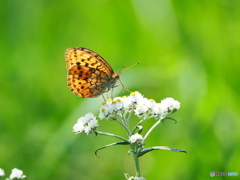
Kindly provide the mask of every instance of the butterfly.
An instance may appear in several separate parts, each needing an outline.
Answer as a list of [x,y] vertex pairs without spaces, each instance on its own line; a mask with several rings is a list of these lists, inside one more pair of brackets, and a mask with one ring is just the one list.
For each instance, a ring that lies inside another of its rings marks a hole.
[[65,56],[68,73],[68,86],[72,92],[79,96],[83,98],[94,98],[114,88],[116,83],[119,79],[121,74],[119,73],[114,73],[112,68],[100,55],[93,51],[89,49],[81,47],[76,48],[68,48],[65,53]]

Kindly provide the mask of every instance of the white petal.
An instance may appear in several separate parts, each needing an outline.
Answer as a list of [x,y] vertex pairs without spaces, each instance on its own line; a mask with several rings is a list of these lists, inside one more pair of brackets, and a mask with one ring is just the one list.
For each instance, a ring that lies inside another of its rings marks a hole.
[[18,178],[19,179],[24,177],[22,176],[26,177],[23,175],[23,171],[16,168],[14,168],[14,170],[13,168],[10,176],[10,179]]
[[0,167],[0,177],[5,175],[4,169],[1,169]]

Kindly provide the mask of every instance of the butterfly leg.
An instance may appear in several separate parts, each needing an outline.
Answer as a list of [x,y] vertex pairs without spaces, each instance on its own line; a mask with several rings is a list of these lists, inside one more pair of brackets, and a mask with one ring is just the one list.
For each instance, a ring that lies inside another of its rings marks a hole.
[[121,84],[123,88],[127,91],[131,93],[131,91],[127,89],[121,81],[119,78],[120,84],[119,84],[115,86],[119,86]]
[[104,100],[105,103],[106,101],[106,100],[103,94],[102,95],[102,96]]

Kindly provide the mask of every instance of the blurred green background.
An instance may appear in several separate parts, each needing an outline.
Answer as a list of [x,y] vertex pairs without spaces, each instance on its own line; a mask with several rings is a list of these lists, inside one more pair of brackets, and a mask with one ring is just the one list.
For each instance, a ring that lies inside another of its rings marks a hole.
[[[94,149],[116,140],[107,137],[81,134],[73,134],[72,127],[78,118],[92,111],[97,116],[102,97],[91,99],[83,99],[70,92],[67,86],[64,53],[68,47],[84,47],[94,50],[106,59],[117,73],[123,65],[129,66],[137,62],[142,63],[123,72],[121,79],[128,89],[141,92],[145,97],[154,99],[159,102],[166,97],[172,97],[182,103],[179,111],[171,116],[179,121],[176,125],[170,121],[157,127],[147,141],[146,147],[161,145],[187,150],[188,154],[165,151],[155,151],[142,156],[141,161],[142,174],[147,180],[160,179],[211,179],[209,171],[222,172],[240,172],[240,117],[239,112],[240,102],[240,0],[206,0],[198,1],[184,0],[180,1],[174,0],[131,0],[113,1],[107,0],[64,0],[60,1],[52,0],[6,0],[0,2],[0,16],[1,20],[0,37],[0,165],[8,176],[14,167],[22,169],[29,179],[44,180],[48,179],[69,180],[101,180],[124,179],[123,172],[134,174],[132,157],[127,154],[129,148],[124,146],[112,147],[99,152],[100,159],[94,155]],[[114,122],[104,121],[100,122],[99,130],[121,134]],[[214,179],[239,179],[239,177],[214,177]],[[149,127],[155,120],[151,120],[143,124]],[[118,97],[121,88],[116,88],[115,92]],[[120,95],[129,95],[126,91]]]

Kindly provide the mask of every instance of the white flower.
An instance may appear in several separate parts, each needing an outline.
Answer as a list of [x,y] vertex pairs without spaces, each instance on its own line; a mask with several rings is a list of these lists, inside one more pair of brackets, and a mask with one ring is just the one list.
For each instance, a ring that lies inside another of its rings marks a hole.
[[133,106],[131,99],[128,95],[128,98],[127,96],[123,96],[121,99],[123,106],[123,110],[128,110],[132,108]]
[[166,107],[162,106],[164,105],[160,103],[156,103],[152,109],[152,112],[153,116],[159,119],[164,119],[167,114],[167,110]]
[[143,95],[136,91],[137,92],[132,92],[129,97],[131,102],[134,103],[136,103],[142,100],[143,99]]
[[148,107],[143,105],[144,106],[140,105],[137,105],[135,110],[134,110],[136,115],[141,118],[142,117],[146,116],[146,112],[148,111]]
[[174,98],[165,98],[165,99],[161,101],[161,104],[167,108],[168,113],[172,113],[176,111],[180,108],[180,102],[177,102],[179,101],[172,99]]
[[98,121],[97,121],[95,116],[91,113],[89,113],[84,116],[78,119],[77,123],[73,126],[73,132],[78,133],[84,132],[88,134],[94,130],[95,130],[98,125],[99,127]]
[[145,178],[141,177],[135,177],[131,176],[128,180],[147,180]]
[[79,133],[84,132],[85,127],[84,124],[80,123],[76,123],[73,127],[73,132]]
[[100,108],[100,113],[98,117],[101,119],[108,119],[109,113],[106,109],[102,108],[101,110]]
[[125,97],[117,97],[113,99],[114,100],[109,99],[105,102],[103,102],[100,108],[100,112],[98,117],[101,119],[114,119],[116,118],[115,114],[121,112],[125,110],[129,110],[132,106],[132,103],[129,97],[123,96]]
[[150,109],[151,111],[154,106],[155,106],[156,102],[154,100],[145,98],[139,98],[136,106],[136,109],[134,110],[136,115],[140,118],[142,118],[143,117],[147,119],[148,117],[147,115]]
[[147,180],[145,178],[141,177],[136,177],[135,180]]
[[112,102],[113,110],[116,111],[123,110],[123,105],[122,98],[121,97],[117,97],[115,98],[114,98]]
[[14,178],[20,179],[27,178],[25,177],[27,176],[23,175],[23,171],[16,168],[14,168],[14,170],[13,168],[10,176],[10,179],[16,179]]
[[103,102],[100,108],[100,112],[99,117],[101,119],[107,119],[111,118],[108,116],[112,114],[114,110],[112,105],[112,101],[113,100],[109,99],[105,102]]
[[146,101],[146,106],[150,109],[151,109],[155,106],[156,102],[152,99],[148,99],[147,103]]
[[0,168],[0,177],[1,177],[5,175],[4,171],[5,170]]
[[143,97],[143,95],[136,91],[131,93],[130,96],[117,97],[113,99],[114,100],[109,99],[105,102],[103,102],[101,107],[100,108],[100,112],[98,117],[101,119],[115,119],[116,117],[116,113],[121,116],[124,111],[126,112],[124,113],[128,113],[132,110],[134,110],[136,115],[139,117],[143,117],[146,116],[146,112],[154,106],[155,102],[154,100],[150,100],[146,98]]
[[132,143],[136,143],[138,141],[142,141],[143,139],[142,135],[141,135],[137,133],[131,136],[129,141]]
[[153,104],[154,106],[155,101],[151,99],[143,98],[139,98],[137,102],[138,105],[145,106],[149,108],[149,109],[152,108]]
[[156,117],[158,119],[164,119],[167,115],[172,113],[176,111],[180,108],[180,103],[172,98],[167,98],[163,100],[162,99],[161,103],[154,103],[156,104],[152,107],[151,112],[155,118]]

